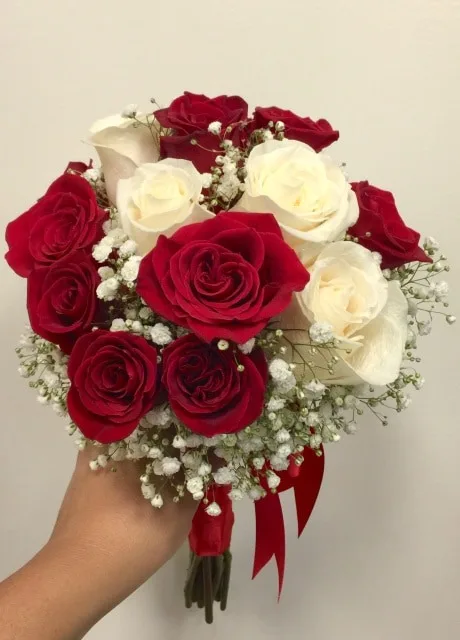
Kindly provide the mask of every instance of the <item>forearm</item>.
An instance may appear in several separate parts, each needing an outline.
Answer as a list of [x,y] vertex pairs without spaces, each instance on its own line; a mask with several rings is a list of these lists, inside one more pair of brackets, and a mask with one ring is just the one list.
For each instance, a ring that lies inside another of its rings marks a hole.
[[179,537],[175,529],[167,526],[171,511],[175,511],[176,505],[168,504],[162,512],[155,512],[147,502],[148,529],[142,522],[143,518],[131,518],[129,528],[114,520],[110,532],[104,527],[106,536],[92,535],[90,530],[85,536],[55,532],[50,541],[30,562],[0,585],[0,640],[79,640],[104,616],[129,595],[168,560],[183,540],[183,534]]
[[51,541],[25,566],[0,585],[0,640],[79,640],[109,610],[116,605],[103,594],[112,594],[112,590],[104,590],[103,572],[92,571],[88,563],[88,554],[80,555]]

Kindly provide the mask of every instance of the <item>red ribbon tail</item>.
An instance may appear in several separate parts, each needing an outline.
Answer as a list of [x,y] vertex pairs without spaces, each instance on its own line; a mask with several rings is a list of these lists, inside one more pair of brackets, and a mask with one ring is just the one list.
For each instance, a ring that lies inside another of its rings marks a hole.
[[253,580],[265,565],[275,556],[278,571],[279,587],[278,598],[280,597],[283,585],[285,564],[285,534],[283,513],[280,499],[278,494],[273,494],[269,493],[263,498],[255,502],[256,530],[256,541],[253,572]]
[[316,502],[322,482],[324,471],[324,451],[321,449],[323,455],[319,456],[311,449],[304,449],[305,460],[300,467],[300,473],[294,485],[294,490],[296,507],[298,524],[298,536],[300,537],[310,517]]

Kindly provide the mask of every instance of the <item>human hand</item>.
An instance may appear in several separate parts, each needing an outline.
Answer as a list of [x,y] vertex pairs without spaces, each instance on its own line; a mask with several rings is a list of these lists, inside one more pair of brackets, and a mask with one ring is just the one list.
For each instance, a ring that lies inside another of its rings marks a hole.
[[89,461],[94,457],[94,451],[86,450],[79,454],[75,470],[64,498],[50,542],[52,546],[71,546],[76,555],[94,554],[96,561],[102,563],[105,569],[116,569],[120,588],[127,591],[137,588],[174,554],[188,534],[197,503],[186,497],[178,503],[166,499],[162,509],[155,509],[142,496],[139,479],[144,470],[142,463],[129,461],[115,464],[113,472],[108,468],[94,472],[89,469]]
[[31,562],[0,586],[0,640],[21,639],[72,640],[80,638],[102,617],[143,583],[171,557],[187,537],[197,505],[193,500],[185,498],[178,503],[166,498],[162,509],[155,509],[142,496],[139,486],[139,476],[144,472],[140,463],[128,462],[116,463],[116,473],[107,468],[96,472],[90,471],[91,450],[79,454],[74,472],[65,496],[50,540]]

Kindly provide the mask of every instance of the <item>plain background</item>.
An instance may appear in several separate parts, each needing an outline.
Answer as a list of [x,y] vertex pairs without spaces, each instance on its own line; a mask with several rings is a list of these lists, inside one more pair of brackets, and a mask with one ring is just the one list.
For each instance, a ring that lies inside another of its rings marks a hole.
[[[253,106],[276,104],[313,117],[327,117],[343,134],[332,153],[347,162],[350,175],[393,190],[405,219],[423,234],[436,236],[449,256],[452,312],[460,310],[459,208],[460,0],[236,0],[108,1],[15,0],[2,9],[0,87],[1,225],[26,210],[71,160],[87,160],[92,150],[82,143],[91,121],[118,111],[131,101],[146,105],[152,96],[165,105],[185,89],[210,94],[239,93]],[[363,421],[359,433],[327,448],[327,471],[319,503],[301,541],[295,539],[294,512],[289,498],[285,499],[288,540],[286,584],[280,605],[276,603],[276,576],[272,565],[254,582],[250,580],[254,532],[251,504],[238,505],[233,545],[235,560],[229,610],[207,629],[200,612],[184,610],[181,597],[186,563],[186,550],[90,633],[90,640],[138,638],[157,640],[250,638],[254,640],[303,637],[312,640],[453,640],[460,637],[460,499],[458,395],[459,331],[440,320],[422,348],[425,387],[405,414],[394,417],[386,430],[370,419]],[[33,393],[18,375],[14,346],[26,318],[24,283],[1,264],[2,302],[1,323],[0,578],[19,567],[46,541],[72,468],[75,452],[59,418],[37,404]]]

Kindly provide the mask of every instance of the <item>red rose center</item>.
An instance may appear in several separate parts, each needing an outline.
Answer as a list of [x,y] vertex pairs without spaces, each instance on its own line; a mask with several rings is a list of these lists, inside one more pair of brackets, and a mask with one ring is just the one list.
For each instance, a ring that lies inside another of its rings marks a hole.
[[101,384],[105,391],[116,396],[124,393],[128,382],[128,378],[125,368],[119,363],[112,363],[102,372],[101,379]]
[[192,246],[186,246],[173,257],[172,261],[177,268],[172,270],[171,274],[173,286],[185,304],[197,305],[223,317],[233,318],[237,306],[239,316],[246,306],[253,306],[259,303],[260,291],[260,282],[257,270],[240,255],[229,250],[219,245],[210,243],[205,243]]
[[227,405],[240,392],[240,381],[236,367],[236,363],[232,362],[231,354],[225,354],[216,351],[215,347],[210,346],[206,348],[201,347],[195,351],[193,348],[185,352],[178,360],[176,373],[178,381],[178,387],[184,395],[189,397],[189,401],[195,406],[195,410],[201,408],[208,413],[213,406],[217,410],[222,407],[224,397]]

